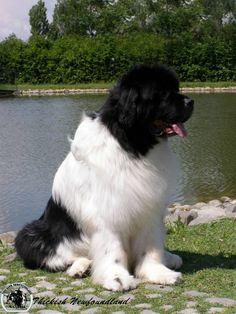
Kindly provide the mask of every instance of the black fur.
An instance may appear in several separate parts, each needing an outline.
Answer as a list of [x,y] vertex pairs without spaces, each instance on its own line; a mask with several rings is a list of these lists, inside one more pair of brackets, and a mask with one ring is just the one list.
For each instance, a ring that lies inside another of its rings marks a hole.
[[123,149],[137,157],[144,155],[158,142],[157,132],[153,132],[153,121],[160,120],[166,123],[172,123],[185,122],[191,115],[193,108],[193,101],[186,96],[179,94],[179,82],[175,73],[171,70],[164,66],[159,65],[153,66],[141,65],[136,67],[122,77],[119,83],[111,92],[106,102],[100,111],[101,118],[102,122],[106,125],[114,137],[116,137]]
[[57,246],[66,238],[69,239],[81,239],[81,230],[77,228],[75,224],[66,211],[61,205],[55,203],[51,197],[48,202],[47,206],[43,214],[39,219],[32,222],[26,225],[18,234],[15,241],[15,245],[17,252],[18,256],[23,259],[25,266],[32,269],[44,267],[43,260],[47,257],[52,256],[55,254]]

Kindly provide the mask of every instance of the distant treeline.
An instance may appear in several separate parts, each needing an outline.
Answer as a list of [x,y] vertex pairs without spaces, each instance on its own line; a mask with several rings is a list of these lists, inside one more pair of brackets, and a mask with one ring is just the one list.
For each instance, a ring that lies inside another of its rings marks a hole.
[[13,34],[0,43],[0,83],[29,83],[33,84],[48,83],[60,83],[73,84],[86,82],[111,81],[115,79],[135,64],[146,63],[164,63],[174,68],[182,81],[219,81],[236,80],[236,33],[235,0],[194,0],[190,1],[178,0],[167,1],[157,0],[118,0],[114,1],[94,0],[58,0],[55,8],[52,24],[48,23],[44,2],[40,0],[29,12],[32,37],[25,43]]

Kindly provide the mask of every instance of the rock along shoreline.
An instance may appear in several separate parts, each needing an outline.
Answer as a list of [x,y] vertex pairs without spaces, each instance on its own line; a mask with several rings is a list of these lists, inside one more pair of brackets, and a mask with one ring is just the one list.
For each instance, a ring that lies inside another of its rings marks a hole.
[[[183,205],[179,203],[174,203],[168,207],[166,216],[165,221],[166,224],[173,224],[179,222],[189,226],[192,226],[207,223],[225,218],[236,219],[236,199],[233,199],[226,196],[222,196],[219,200],[212,200],[207,203],[203,202],[199,202],[193,205]],[[0,234],[0,241],[6,244],[12,244],[17,234],[17,231],[11,231]]]
[[[48,90],[38,89],[18,90],[13,94],[16,96],[41,96],[62,95],[69,95],[88,94],[106,94],[111,90],[109,89],[100,89],[102,88],[95,89],[97,88],[91,89],[65,89],[61,88],[63,89],[46,89]],[[185,93],[236,93],[236,86],[231,86],[233,87],[207,87],[181,88],[180,90]]]
[[236,199],[232,199],[226,196],[222,196],[219,200],[212,200],[207,203],[203,202],[199,202],[193,205],[182,205],[179,203],[174,203],[168,208],[167,213],[165,220],[166,224],[170,224],[175,223],[178,221],[186,225],[192,226],[200,224],[204,224],[221,219],[226,218],[236,219]]

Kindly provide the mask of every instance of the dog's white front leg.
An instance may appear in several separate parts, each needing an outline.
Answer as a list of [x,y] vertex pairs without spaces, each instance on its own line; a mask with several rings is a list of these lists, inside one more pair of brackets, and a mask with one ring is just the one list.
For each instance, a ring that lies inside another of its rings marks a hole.
[[136,287],[136,282],[133,276],[130,275],[128,271],[127,258],[126,252],[123,248],[121,240],[118,235],[114,233],[109,230],[101,230],[94,234],[92,238],[90,255],[92,259],[92,276],[94,283],[101,284],[105,288],[109,290],[116,291],[121,291],[128,290],[132,289]]
[[133,258],[136,262],[135,269],[135,275],[144,281],[149,282],[160,284],[175,284],[181,280],[181,273],[177,272],[171,270],[165,266],[165,257],[166,259],[164,248],[165,228],[163,223],[159,221],[153,221],[152,224],[145,227],[143,227],[142,231],[138,234],[134,242],[133,247]]

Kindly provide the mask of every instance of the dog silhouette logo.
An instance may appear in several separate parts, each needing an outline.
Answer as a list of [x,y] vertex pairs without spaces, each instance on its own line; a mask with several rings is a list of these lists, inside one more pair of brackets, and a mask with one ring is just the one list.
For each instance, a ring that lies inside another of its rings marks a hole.
[[33,297],[31,292],[29,288],[25,285],[21,283],[11,283],[13,284],[8,284],[2,291],[0,297],[1,304],[3,308],[6,312],[28,312],[31,307],[33,303]]

